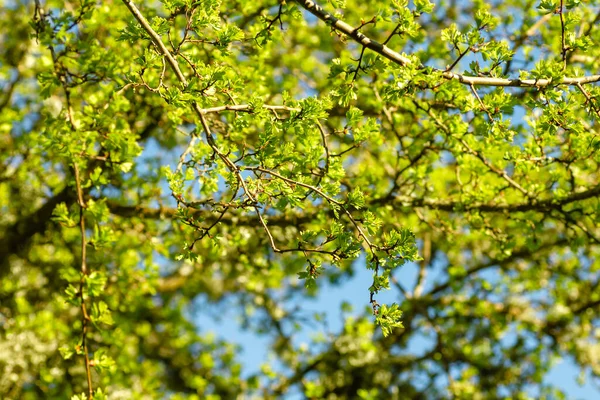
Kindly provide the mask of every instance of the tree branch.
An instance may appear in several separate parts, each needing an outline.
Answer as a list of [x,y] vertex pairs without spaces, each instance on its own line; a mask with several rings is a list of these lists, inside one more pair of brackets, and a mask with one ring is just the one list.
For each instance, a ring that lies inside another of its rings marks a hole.
[[[394,204],[406,207],[422,207],[445,211],[475,210],[487,212],[519,212],[536,211],[541,212],[555,210],[560,210],[562,206],[578,201],[586,200],[600,195],[600,184],[585,191],[572,193],[568,196],[563,198],[552,198],[541,200],[534,199],[524,202],[513,204],[473,203],[469,204],[460,202],[436,199],[418,198],[412,198],[399,196],[394,199]],[[385,199],[374,201],[374,204],[386,203]]]
[[[156,219],[171,218],[176,215],[177,209],[168,207],[156,208],[151,208],[138,205],[123,205],[109,199],[106,204],[113,215],[117,215],[125,218],[136,217],[144,219]],[[269,216],[268,223],[271,226],[283,227],[296,226],[312,221],[316,218],[316,214],[306,213],[307,214],[279,215],[275,215]],[[226,215],[221,218],[219,222],[235,226],[243,226],[256,227],[259,222],[258,218],[252,215],[244,216],[236,216]],[[202,218],[205,222],[210,223],[214,222],[218,217],[215,212],[191,208],[191,213],[197,218]]]
[[[239,105],[227,105],[201,109],[201,112],[205,114],[212,113],[217,113],[225,111],[229,111],[244,112],[250,113],[254,112],[254,108],[250,105],[244,104]],[[268,110],[275,111],[292,111],[299,112],[302,110],[299,108],[290,107],[286,106],[268,105],[263,105],[262,107]]]
[[[404,196],[388,197],[377,199],[370,203],[369,207],[391,204],[396,207],[408,207],[413,208],[418,207],[449,212],[458,211],[509,212],[522,212],[533,211],[542,212],[554,210],[559,210],[565,205],[578,201],[586,200],[600,195],[600,184],[588,190],[572,193],[568,196],[560,199],[552,198],[541,200],[531,200],[527,202],[512,204],[474,203],[468,204],[457,201],[421,198],[413,198]],[[177,213],[177,209],[168,207],[151,208],[140,205],[124,205],[112,200],[108,200],[107,204],[112,214],[127,218],[134,217],[149,219],[161,219],[167,217],[171,218]],[[275,215],[269,216],[269,225],[283,227],[311,222],[316,218],[316,214],[310,213],[288,215]],[[247,226],[255,226],[259,222],[255,217],[225,216],[220,221],[224,223]],[[192,213],[207,213],[201,217],[209,223],[215,216],[210,212],[204,210],[196,209]],[[59,201],[51,205],[54,207]],[[21,225],[25,225],[24,221]]]
[[[308,0],[295,0],[299,5],[335,29],[345,34],[365,47],[372,50],[393,62],[402,66],[407,66],[413,63],[411,59],[368,37],[355,28],[343,21],[337,18],[312,1]],[[570,78],[566,77],[559,81],[554,81],[551,79],[511,79],[501,78],[468,76],[438,69],[431,69],[436,73],[449,80],[456,80],[463,84],[481,86],[522,87],[534,87],[539,88],[554,85],[565,85],[574,86],[596,82],[600,82],[600,74],[591,76]],[[419,65],[420,70],[425,66]]]
[[123,2],[148,34],[149,34],[152,40],[159,49],[162,54],[166,57],[168,62],[180,81],[184,87],[187,86],[187,80],[181,71],[177,62],[166,47],[162,41],[160,37],[152,28],[149,23],[133,3],[129,0],[123,0]]
[[318,18],[325,22],[333,28],[345,34],[363,46],[372,50],[380,54],[394,62],[400,65],[405,66],[412,63],[410,59],[394,51],[385,45],[371,39],[359,31],[359,29],[355,28],[327,12],[321,7],[314,2],[309,0],[296,0],[297,3]]
[[548,250],[554,250],[570,244],[573,240],[569,238],[562,238],[555,241],[543,244],[534,249],[526,247],[512,252],[510,256],[504,259],[493,259],[484,263],[475,265],[467,269],[458,277],[451,277],[445,282],[437,285],[424,295],[430,296],[441,292],[451,287],[452,284],[457,280],[466,281],[466,278],[480,271],[497,266],[504,266],[521,258],[529,257],[534,254],[540,254],[541,251]]

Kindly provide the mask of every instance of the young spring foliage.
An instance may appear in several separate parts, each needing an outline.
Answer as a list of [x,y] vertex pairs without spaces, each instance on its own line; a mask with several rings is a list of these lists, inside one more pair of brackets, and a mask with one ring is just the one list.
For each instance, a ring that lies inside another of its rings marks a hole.
[[[160,398],[187,399],[282,398],[288,395],[334,399],[465,398],[566,398],[560,387],[544,378],[557,358],[568,357],[595,380],[600,376],[599,315],[600,75],[599,1],[378,1],[164,0],[159,2],[43,0],[24,2],[0,1],[0,222],[0,397],[10,399],[62,398],[81,399]],[[200,321],[216,316],[238,318],[239,328],[268,340],[271,362],[248,361],[224,332],[210,333]],[[309,313],[308,301],[358,275],[362,290],[341,303],[342,327],[332,329],[326,312],[337,304],[321,304],[323,312]]]

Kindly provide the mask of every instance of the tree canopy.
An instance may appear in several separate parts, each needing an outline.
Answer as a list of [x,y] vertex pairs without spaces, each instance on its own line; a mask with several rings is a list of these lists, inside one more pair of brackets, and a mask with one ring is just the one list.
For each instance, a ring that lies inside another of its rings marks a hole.
[[[300,397],[314,399],[430,399],[565,398],[562,388],[544,379],[556,359],[570,359],[594,380],[600,376],[600,4],[597,0],[486,1],[228,0],[97,1],[89,0],[0,0],[0,238],[0,396],[4,399],[215,399]],[[373,276],[353,297],[362,299],[363,309],[342,304],[344,328],[298,343],[297,333],[320,317],[304,312],[302,304],[328,285],[341,285],[364,268]],[[234,310],[244,329],[267,338],[272,360],[252,369],[240,361],[240,349],[219,335],[209,335],[194,317],[210,304]],[[414,281],[400,274],[407,267],[416,270]],[[392,303],[379,299],[383,291],[392,294]],[[413,346],[420,337],[428,344]]]

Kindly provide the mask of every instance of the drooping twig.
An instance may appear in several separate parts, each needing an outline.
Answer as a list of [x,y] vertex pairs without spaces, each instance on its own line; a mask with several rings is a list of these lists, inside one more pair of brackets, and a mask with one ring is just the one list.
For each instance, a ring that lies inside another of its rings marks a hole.
[[[87,382],[88,394],[88,398],[91,400],[93,397],[92,367],[88,349],[87,338],[90,318],[88,312],[84,292],[85,279],[89,273],[87,265],[87,246],[85,216],[85,210],[87,206],[84,198],[79,167],[77,161],[73,161],[73,168],[75,179],[77,202],[79,209],[79,219],[78,223],[80,231],[81,241],[81,255],[80,272],[81,274],[78,293],[82,315],[81,316],[81,341],[80,350],[84,356],[85,369]],[[65,95],[67,120],[71,131],[76,133],[77,127],[71,102],[70,91],[65,75],[61,73],[58,77]],[[40,30],[46,22],[46,15],[39,1],[36,1],[36,16],[39,16],[38,24]],[[49,48],[52,58],[56,70],[60,70],[59,65],[59,57],[56,53],[54,48],[51,44]]]

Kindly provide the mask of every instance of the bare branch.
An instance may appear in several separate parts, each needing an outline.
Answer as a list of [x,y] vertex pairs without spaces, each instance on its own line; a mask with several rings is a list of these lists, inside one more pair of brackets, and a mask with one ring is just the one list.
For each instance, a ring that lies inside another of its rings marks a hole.
[[[253,106],[245,104],[239,105],[227,105],[221,106],[201,109],[202,114],[217,113],[225,111],[246,112],[250,113],[254,112]],[[262,107],[269,110],[274,111],[290,111],[299,112],[302,110],[300,108],[288,107],[289,106],[267,105],[263,105]]]
[[384,56],[394,62],[403,66],[408,65],[412,63],[410,59],[394,51],[385,45],[371,39],[362,33],[357,29],[327,12],[321,7],[314,2],[309,0],[296,0],[298,4],[314,15],[318,18],[325,22],[333,28],[345,34],[364,46]]

